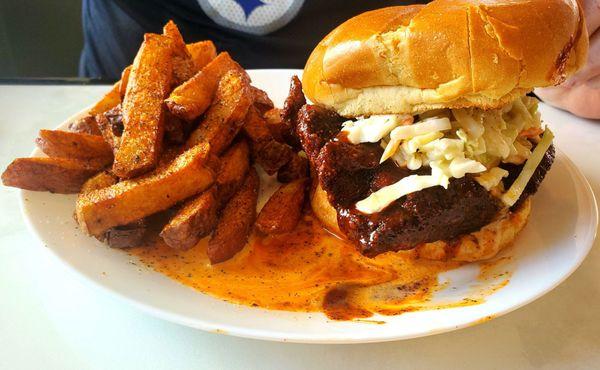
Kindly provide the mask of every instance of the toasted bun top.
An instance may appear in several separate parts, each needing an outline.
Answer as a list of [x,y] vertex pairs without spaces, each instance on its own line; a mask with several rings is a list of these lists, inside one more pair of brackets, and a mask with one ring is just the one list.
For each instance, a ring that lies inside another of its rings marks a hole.
[[587,59],[588,39],[582,11],[576,0],[519,0],[505,1],[483,0],[437,0],[425,5],[389,7],[361,14],[340,25],[321,41],[310,56],[304,69],[303,84],[305,93],[314,103],[328,107],[345,116],[404,113],[413,114],[436,108],[456,108],[465,107],[496,108],[534,88],[559,84],[583,65]]

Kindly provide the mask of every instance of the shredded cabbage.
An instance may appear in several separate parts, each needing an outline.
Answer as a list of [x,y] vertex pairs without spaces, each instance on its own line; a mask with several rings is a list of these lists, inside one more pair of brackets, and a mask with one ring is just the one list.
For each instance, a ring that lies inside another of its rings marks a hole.
[[525,96],[515,100],[510,104],[500,109],[484,111],[476,108],[455,109],[451,111],[455,119],[452,126],[457,128],[455,135],[465,142],[466,156],[483,164],[488,168],[496,167],[500,162],[507,163],[522,164],[528,159],[531,151],[531,143],[525,138],[518,135],[525,130],[541,127],[540,115],[537,110],[538,102],[536,98]]
[[379,212],[400,197],[433,186],[438,185],[438,180],[433,176],[428,176],[410,175],[391,185],[384,187],[373,193],[367,198],[356,203],[356,209],[364,213],[370,214]]
[[402,124],[412,123],[412,117],[408,115],[375,115],[368,118],[364,118],[354,121],[349,120],[343,123],[342,132],[346,133],[348,141],[353,144],[365,143],[366,142],[374,143],[379,142],[382,138],[386,136],[396,127]]
[[[460,178],[469,173],[481,173],[475,179],[489,191],[498,185],[507,172],[497,166],[501,163],[520,164],[531,161],[532,155],[530,138],[535,142],[539,141],[538,131],[542,133],[540,116],[535,98],[524,96],[499,109],[485,110],[474,108],[452,109],[443,109],[426,112],[414,118],[418,121],[409,125],[401,125],[393,122],[406,121],[406,116],[397,116],[396,120],[387,116],[376,116],[374,121],[360,120],[361,124],[351,123],[343,124],[351,142],[379,142],[384,149],[380,162],[391,159],[399,166],[414,170],[428,165],[431,169],[431,175],[423,176],[414,175],[404,178],[395,184],[383,188],[356,204],[358,210],[367,213],[378,212],[395,200],[411,192],[434,186],[448,187],[450,178]],[[374,132],[368,133],[356,131],[358,126],[365,128],[378,127]]]
[[498,167],[494,167],[474,178],[476,181],[487,190],[489,191],[496,187],[504,177],[508,176],[508,171]]
[[429,119],[410,125],[400,126],[393,129],[389,134],[390,139],[385,149],[380,162],[383,162],[392,156],[402,141],[409,139],[452,129],[449,118],[444,117],[442,118],[435,118]]
[[520,197],[539,164],[542,160],[546,152],[552,143],[554,136],[550,129],[547,127],[541,140],[537,145],[530,157],[525,164],[520,174],[508,190],[501,197],[502,201],[509,207],[514,205]]

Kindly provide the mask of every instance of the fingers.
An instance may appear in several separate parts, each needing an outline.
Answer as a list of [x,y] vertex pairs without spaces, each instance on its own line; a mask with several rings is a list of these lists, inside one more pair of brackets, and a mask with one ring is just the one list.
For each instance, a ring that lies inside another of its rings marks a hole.
[[588,83],[587,83],[590,88],[599,89],[600,89],[600,74],[592,78],[593,79],[588,80]]
[[585,15],[588,31],[591,36],[588,57],[586,65],[578,72],[570,78],[562,85],[555,87],[540,89],[536,89],[535,93],[546,102],[554,106],[568,111],[576,115],[587,118],[600,119],[600,5],[600,0],[582,0],[581,3]]
[[545,102],[556,107],[566,110],[578,116],[593,119],[600,119],[600,89],[592,87],[591,84],[586,83],[571,88],[562,86],[542,89],[536,89],[535,93]]
[[589,35],[593,34],[600,26],[600,0],[582,0],[581,3],[585,17]]

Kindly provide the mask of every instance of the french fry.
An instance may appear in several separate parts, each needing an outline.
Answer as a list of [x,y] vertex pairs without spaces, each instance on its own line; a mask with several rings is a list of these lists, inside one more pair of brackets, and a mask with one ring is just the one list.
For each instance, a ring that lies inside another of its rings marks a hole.
[[256,171],[252,168],[249,172],[244,183],[225,207],[219,220],[216,229],[208,243],[207,252],[211,264],[223,262],[231,258],[242,249],[246,243],[253,224],[256,217],[256,211],[259,183],[259,179]]
[[97,115],[105,112],[115,107],[121,103],[125,96],[126,91],[132,66],[131,64],[122,71],[120,80],[114,84],[112,89],[99,101],[88,111],[88,115],[93,117]]
[[[105,243],[114,248],[124,248],[139,246],[143,240],[148,228],[148,224],[145,219],[140,219],[129,224],[115,227],[109,229],[97,239]],[[111,186],[118,182],[118,178],[108,171],[103,171],[92,177],[85,182],[82,187],[79,195]]]
[[176,24],[171,19],[163,28],[163,34],[172,40],[173,48],[173,86],[178,86],[189,79],[196,74],[199,70],[192,59],[181,34]]
[[139,178],[123,181],[109,187],[83,194],[77,201],[76,208],[77,220],[84,231],[91,235],[99,236],[108,229],[115,226],[124,225],[166,209],[183,200],[201,192],[209,187],[214,181],[215,175],[213,170],[208,167],[210,146],[201,144],[183,153],[168,165]]
[[172,42],[170,38],[154,34],[146,34],[142,45],[133,63],[125,96],[122,104],[123,120],[125,129],[121,138],[121,142],[115,156],[113,167],[113,172],[121,178],[133,178],[154,169],[159,159],[164,132],[163,111],[162,107],[163,101],[169,92],[172,78]]
[[303,178],[281,186],[271,197],[260,212],[257,218],[256,225],[257,229],[266,234],[279,234],[293,231],[301,218],[302,210],[305,198],[307,178]]
[[[125,96],[127,86],[132,66],[130,65],[124,69],[121,76],[121,80],[114,84],[112,89],[99,101],[88,112],[91,117],[105,112],[121,103]],[[193,64],[192,73],[179,83],[181,83],[193,76],[196,72],[200,70],[216,57],[216,49],[212,41],[202,41],[195,43],[184,45],[187,56]],[[164,28],[164,32],[170,37],[177,37],[177,33],[183,43],[183,40],[176,25],[170,21]],[[173,64],[179,64],[175,60]],[[181,68],[177,66],[176,70]],[[173,59],[177,59],[176,55]]]
[[[83,117],[70,123],[68,131],[41,130],[35,144],[49,157],[15,159],[2,174],[1,180],[6,185],[30,190],[77,194],[75,217],[83,231],[113,247],[123,248],[141,245],[151,226],[163,225],[160,235],[172,248],[187,249],[197,244],[200,239],[214,232],[208,244],[207,253],[211,263],[219,263],[231,258],[244,247],[256,219],[256,209],[260,180],[252,164],[252,155],[271,175],[279,169],[279,175],[289,178],[301,176],[301,163],[287,164],[296,155],[290,146],[278,141],[267,121],[276,121],[282,126],[281,111],[276,109],[265,91],[250,85],[250,78],[244,69],[226,53],[217,54],[215,45],[209,40],[186,44],[176,24],[170,21],[164,26],[162,34],[147,34],[132,64],[122,71],[121,78]],[[291,220],[280,218],[274,230],[290,228]],[[280,195],[285,202],[295,207],[289,199]],[[238,135],[241,129],[246,137]]]
[[108,171],[102,171],[90,178],[85,182],[81,188],[80,192],[81,194],[108,187],[117,183],[118,182],[118,178]]
[[245,118],[244,123],[242,128],[244,133],[252,142],[256,142],[269,141],[273,139],[273,137],[270,132],[267,126],[265,120],[261,116],[258,110],[255,106],[249,108]]
[[28,158],[17,158],[9,165],[2,175],[2,181],[4,185],[34,191],[48,191],[53,193],[70,194],[79,192],[82,186],[86,180],[97,173],[102,170],[102,166],[87,164],[76,160],[61,158],[37,157],[32,157]]
[[95,104],[88,112],[89,115],[94,116],[105,112],[121,103],[120,87],[121,85],[120,81],[115,83],[110,91],[104,95],[102,99]]
[[195,245],[212,231],[216,225],[217,219],[218,204],[216,186],[212,188],[186,202],[183,206],[161,231],[160,235],[167,245],[176,249],[189,249]]
[[287,183],[309,176],[309,166],[307,158],[296,154],[292,156],[291,160],[279,169],[277,176],[278,181],[283,183]]
[[249,147],[247,141],[243,140],[232,146],[225,152],[221,158],[220,168],[218,172],[216,181],[217,187],[217,199],[221,209],[236,192],[243,182],[250,167],[249,154]]
[[90,115],[86,115],[74,121],[69,123],[68,127],[68,131],[72,132],[89,134],[92,135],[102,135],[98,128],[97,123],[94,117]]
[[224,75],[219,83],[215,100],[204,116],[197,129],[192,132],[186,144],[188,148],[200,143],[205,142],[210,144],[212,153],[218,156],[228,147],[239,131],[244,122],[244,118],[252,102],[252,98],[250,94],[248,81],[245,75],[235,71],[231,71]]
[[228,53],[224,52],[219,55],[194,76],[178,87],[173,91],[165,102],[170,111],[177,116],[188,121],[191,121],[197,118],[206,111],[211,104],[220,80],[228,71],[235,70],[242,74],[249,79],[245,71],[230,57]]
[[199,240],[211,233],[216,225],[217,213],[235,193],[244,180],[249,168],[249,151],[248,144],[244,141],[240,141],[225,152],[220,161],[221,162],[214,186],[205,192],[185,202],[183,206],[161,231],[160,235],[167,244],[173,248],[180,249],[188,249],[197,244]]
[[36,138],[36,144],[40,150],[50,157],[55,157],[87,161],[96,163],[101,166],[106,166],[112,163],[113,157],[112,149],[104,140],[101,136],[55,130],[40,130],[38,138]]
[[[159,161],[159,167],[163,167],[169,164],[176,158],[185,152],[185,148],[182,146],[169,146],[162,151],[161,157]],[[209,167],[214,169],[216,173],[219,167],[213,167],[212,162]],[[216,157],[211,157],[214,158]]]
[[191,58],[194,62],[196,66],[197,70],[201,70],[217,56],[216,48],[213,42],[209,40],[203,41],[187,44],[186,47],[191,56]]
[[125,96],[128,83],[130,74],[132,67],[130,64],[129,66],[125,68],[122,72],[121,76],[121,80],[119,82],[119,94],[122,102]]
[[96,116],[95,121],[97,122],[97,126],[104,140],[112,149],[113,153],[116,153],[119,147],[124,127],[122,114],[120,104],[108,111]]

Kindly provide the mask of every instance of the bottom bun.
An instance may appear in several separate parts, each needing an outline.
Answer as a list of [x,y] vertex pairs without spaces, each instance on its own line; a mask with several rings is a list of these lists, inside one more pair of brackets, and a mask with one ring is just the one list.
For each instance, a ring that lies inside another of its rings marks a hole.
[[[455,240],[449,241],[436,241],[419,245],[414,250],[418,257],[434,260],[445,260],[471,262],[483,260],[491,258],[498,254],[501,250],[511,245],[518,234],[526,224],[531,210],[531,201],[528,197],[517,210],[505,213],[479,230],[468,234],[464,234]],[[344,235],[339,228],[337,222],[337,213],[328,200],[327,193],[317,184],[311,195],[311,204],[313,212],[323,225],[330,231],[340,236]]]

